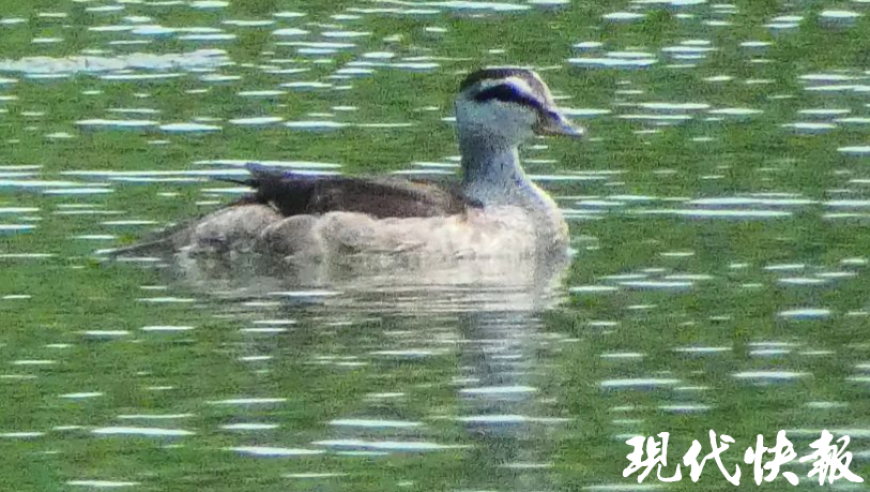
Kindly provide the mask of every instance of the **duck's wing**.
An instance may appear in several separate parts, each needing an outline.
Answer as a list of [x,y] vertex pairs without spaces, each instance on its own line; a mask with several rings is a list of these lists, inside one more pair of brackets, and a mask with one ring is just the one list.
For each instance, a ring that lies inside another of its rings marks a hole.
[[248,165],[251,178],[237,182],[253,187],[255,192],[241,199],[238,204],[262,203],[272,206],[285,216],[309,214],[321,214],[334,211],[343,211],[364,213],[379,218],[427,217],[452,215],[461,213],[469,207],[478,206],[475,202],[466,198],[458,185],[433,181],[409,180],[394,177],[369,179],[356,177],[330,176],[313,176],[277,170],[260,166]]
[[[269,206],[285,217],[300,215],[316,215],[334,211],[344,211],[364,213],[379,218],[399,218],[447,216],[461,213],[470,207],[480,207],[479,203],[465,197],[458,183],[446,181],[405,180],[396,177],[371,179],[333,176],[312,176],[255,165],[249,165],[250,179],[239,180],[225,177],[214,178],[252,187],[254,191],[233,202],[229,207],[258,204]],[[138,254],[161,254],[168,250],[175,250],[190,242],[195,226],[204,218],[200,216],[162,230],[132,245],[109,250],[100,250],[98,254],[113,257]]]

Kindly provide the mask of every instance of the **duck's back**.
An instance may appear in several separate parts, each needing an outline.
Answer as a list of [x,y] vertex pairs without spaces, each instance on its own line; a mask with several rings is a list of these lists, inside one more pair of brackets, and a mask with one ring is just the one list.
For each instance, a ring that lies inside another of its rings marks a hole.
[[286,219],[293,219],[300,231],[306,230],[313,219],[335,214],[344,217],[359,217],[355,222],[365,222],[371,220],[451,217],[464,214],[468,209],[480,208],[480,204],[466,198],[458,184],[447,180],[438,181],[408,180],[397,177],[369,178],[338,176],[307,175],[249,164],[250,179],[241,180],[223,178],[219,179],[249,186],[254,190],[220,210],[186,223],[167,228],[147,239],[131,246],[114,250],[113,254],[155,252],[168,248],[173,250],[201,248],[223,250],[248,249],[269,226]]
[[358,212],[377,218],[399,218],[448,216],[461,213],[469,206],[474,206],[473,202],[467,199],[457,184],[450,182],[428,182],[417,180],[413,181],[397,178],[382,178],[372,179],[337,176],[308,176],[290,173],[286,174],[258,168],[249,168],[253,177],[243,183],[254,188],[255,192],[238,201],[239,206],[256,203],[271,206],[285,217],[301,215],[320,215],[331,212]]

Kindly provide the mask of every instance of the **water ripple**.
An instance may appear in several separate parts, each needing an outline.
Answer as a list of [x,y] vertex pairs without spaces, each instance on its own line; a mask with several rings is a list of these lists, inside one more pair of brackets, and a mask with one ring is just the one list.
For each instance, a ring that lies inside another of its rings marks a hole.
[[262,447],[263,446],[244,446],[240,447],[228,447],[223,449],[233,451],[241,454],[262,457],[281,457],[304,456],[323,454],[323,450],[315,450],[296,448]]
[[152,437],[178,437],[194,435],[194,432],[180,429],[150,428],[146,427],[106,427],[93,429],[92,433],[100,435],[130,435]]

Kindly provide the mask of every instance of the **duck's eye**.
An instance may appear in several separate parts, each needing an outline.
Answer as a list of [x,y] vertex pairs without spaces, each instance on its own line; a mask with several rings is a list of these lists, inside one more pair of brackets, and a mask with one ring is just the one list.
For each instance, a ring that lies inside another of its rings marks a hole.
[[484,90],[478,93],[474,97],[475,101],[481,103],[493,100],[525,106],[535,109],[540,109],[542,104],[534,98],[522,92],[510,84],[500,84]]

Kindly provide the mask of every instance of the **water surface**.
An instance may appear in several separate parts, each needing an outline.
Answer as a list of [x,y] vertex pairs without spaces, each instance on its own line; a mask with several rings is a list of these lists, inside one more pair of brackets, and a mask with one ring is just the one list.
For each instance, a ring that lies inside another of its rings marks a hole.
[[[732,490],[710,462],[699,483],[644,481],[622,477],[631,436],[670,432],[668,477],[694,438],[706,446],[710,428],[737,440],[723,461],[744,470],[741,485],[753,482],[742,453],[762,433],[768,447],[783,428],[802,457],[823,429],[851,436],[852,470],[867,479],[870,370],[868,254],[870,250],[870,116],[867,3],[650,1],[612,2],[174,1],[9,3],[0,16],[0,415],[0,482],[4,490],[513,490]],[[555,195],[571,225],[573,257],[557,292],[433,283],[402,288],[388,283],[297,286],[274,279],[180,278],[160,259],[100,263],[93,251],[129,243],[149,231],[215,209],[244,190],[211,181],[212,176],[239,176],[249,160],[312,173],[453,173],[458,155],[451,124],[451,95],[464,73],[484,65],[528,65],[540,70],[568,114],[590,128],[587,142],[538,139],[522,151],[530,175]],[[808,463],[788,465],[809,489]],[[781,477],[765,488],[792,489]]]

